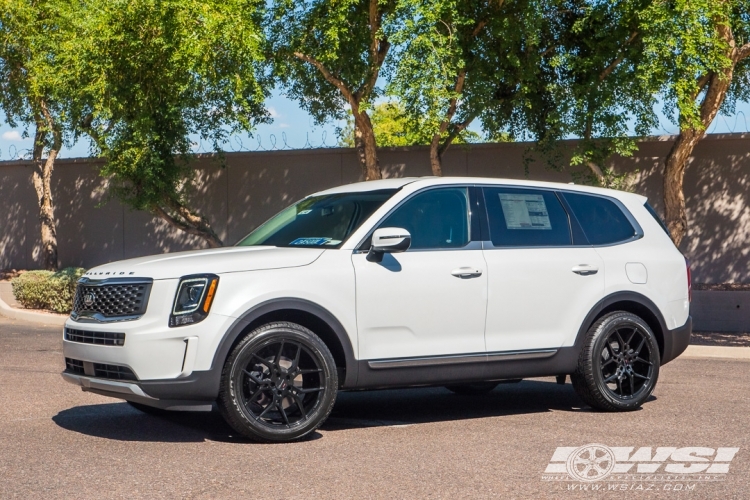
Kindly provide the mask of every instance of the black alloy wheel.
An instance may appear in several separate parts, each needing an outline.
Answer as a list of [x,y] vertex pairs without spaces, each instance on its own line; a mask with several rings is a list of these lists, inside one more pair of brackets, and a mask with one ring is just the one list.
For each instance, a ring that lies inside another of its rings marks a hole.
[[625,312],[615,312],[604,316],[593,325],[589,331],[579,358],[578,367],[571,377],[575,390],[586,403],[595,408],[606,411],[624,411],[637,409],[648,399],[654,388],[659,374],[660,354],[655,337],[649,326],[638,316]]
[[308,329],[294,323],[272,323],[253,331],[238,344],[229,356],[223,372],[219,406],[225,418],[234,429],[253,440],[273,442],[291,441],[306,436],[321,425],[332,409],[337,390],[338,382],[334,360],[324,343]]

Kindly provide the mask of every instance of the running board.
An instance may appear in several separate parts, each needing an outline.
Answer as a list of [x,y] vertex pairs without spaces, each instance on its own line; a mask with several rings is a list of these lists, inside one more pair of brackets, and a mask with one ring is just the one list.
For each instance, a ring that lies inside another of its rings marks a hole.
[[500,361],[509,361],[533,359],[547,358],[552,356],[559,351],[556,349],[546,349],[542,350],[510,351],[487,353],[481,353],[461,355],[453,355],[422,357],[373,360],[367,362],[369,367],[373,369],[380,369],[452,365],[470,363],[482,363]]

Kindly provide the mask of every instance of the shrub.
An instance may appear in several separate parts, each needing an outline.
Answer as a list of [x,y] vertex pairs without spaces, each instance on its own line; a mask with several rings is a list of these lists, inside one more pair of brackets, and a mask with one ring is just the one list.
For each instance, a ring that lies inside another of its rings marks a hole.
[[70,313],[72,310],[76,287],[78,280],[86,270],[79,268],[66,268],[58,272],[46,271],[29,271],[11,281],[14,295],[17,301],[26,308],[37,309],[46,309],[60,313]]

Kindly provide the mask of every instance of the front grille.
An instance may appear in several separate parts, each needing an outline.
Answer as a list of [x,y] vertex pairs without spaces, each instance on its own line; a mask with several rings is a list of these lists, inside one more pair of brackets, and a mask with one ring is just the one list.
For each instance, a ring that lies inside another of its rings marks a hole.
[[80,316],[100,316],[104,319],[140,316],[145,313],[152,284],[151,282],[135,282],[127,279],[120,281],[116,279],[105,280],[101,283],[93,283],[85,278],[79,282],[77,287],[72,315],[74,319]]
[[110,346],[123,346],[125,341],[125,333],[84,331],[65,327],[64,339],[72,342]]
[[116,365],[93,363],[95,377],[120,380],[128,380],[137,381],[137,378],[133,372],[129,368],[122,366]]
[[82,361],[69,358],[65,358],[66,366],[66,370],[67,372],[79,375],[84,375],[85,373]]

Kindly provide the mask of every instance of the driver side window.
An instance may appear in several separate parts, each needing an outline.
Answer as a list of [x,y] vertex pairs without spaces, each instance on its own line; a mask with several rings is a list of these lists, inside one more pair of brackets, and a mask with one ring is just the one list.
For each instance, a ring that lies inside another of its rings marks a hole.
[[406,229],[411,235],[411,244],[410,249],[439,249],[460,248],[466,246],[470,242],[469,226],[469,201],[468,188],[462,187],[432,189],[416,195],[407,201],[381,223],[379,227],[398,227]]

